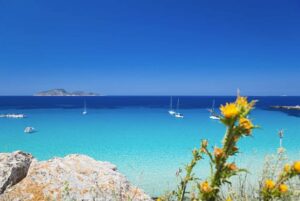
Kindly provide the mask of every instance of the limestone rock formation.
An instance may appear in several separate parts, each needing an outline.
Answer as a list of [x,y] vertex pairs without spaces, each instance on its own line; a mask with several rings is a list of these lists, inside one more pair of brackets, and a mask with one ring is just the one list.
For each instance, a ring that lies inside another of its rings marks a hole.
[[125,201],[129,200],[136,201],[148,201],[152,200],[151,198],[138,188],[131,185],[127,179],[123,175],[116,171],[116,167],[110,163],[97,161],[87,156],[81,155],[69,155],[63,158],[55,158],[48,161],[37,162],[37,161],[32,162],[28,174],[22,181],[5,191],[5,193],[0,196],[0,201],[5,201],[9,200],[14,201],[40,201],[45,200],[68,201]]
[[6,189],[7,188],[12,186],[22,180],[26,175],[33,158],[31,155],[20,151],[15,151],[17,152],[9,153],[0,153],[0,194],[2,194]]

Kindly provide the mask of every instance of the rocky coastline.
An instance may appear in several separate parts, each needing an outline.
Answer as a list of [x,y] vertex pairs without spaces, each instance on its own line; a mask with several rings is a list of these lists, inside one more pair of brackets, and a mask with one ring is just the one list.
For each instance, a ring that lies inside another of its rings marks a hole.
[[140,201],[152,201],[151,197],[146,194],[140,189],[134,186],[127,180],[125,176],[118,172],[116,166],[108,162],[97,161],[90,157],[83,155],[74,154],[68,155],[63,158],[54,158],[47,161],[38,161],[30,154],[19,151],[11,153],[0,153],[0,201],[45,201],[50,200],[63,201],[67,200],[74,201],[119,201],[123,200]]

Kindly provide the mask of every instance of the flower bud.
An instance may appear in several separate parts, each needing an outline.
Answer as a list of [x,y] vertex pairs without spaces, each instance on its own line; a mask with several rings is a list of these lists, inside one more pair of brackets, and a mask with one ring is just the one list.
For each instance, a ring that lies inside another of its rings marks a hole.
[[224,152],[222,148],[217,148],[217,146],[214,150],[214,154],[216,158],[220,158],[224,156]]
[[231,164],[227,164],[227,168],[232,171],[234,171],[238,169],[235,163],[229,163]]
[[206,140],[202,140],[202,147],[205,148],[208,146],[208,141]]

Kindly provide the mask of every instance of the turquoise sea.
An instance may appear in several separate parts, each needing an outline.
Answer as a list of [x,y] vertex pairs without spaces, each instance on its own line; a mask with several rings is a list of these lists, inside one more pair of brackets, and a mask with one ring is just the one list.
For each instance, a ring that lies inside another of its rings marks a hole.
[[[154,196],[173,188],[176,183],[175,174],[178,169],[188,162],[191,157],[191,150],[195,147],[199,147],[201,139],[208,139],[211,146],[220,145],[225,130],[224,126],[217,121],[208,118],[209,114],[207,108],[211,108],[212,100],[216,99],[216,107],[221,104],[234,99],[234,97],[180,97],[180,112],[184,114],[185,119],[176,119],[168,114],[169,97],[0,97],[0,113],[25,113],[28,117],[24,119],[0,119],[0,152],[10,152],[16,150],[21,150],[32,153],[38,160],[45,160],[57,156],[61,157],[73,153],[86,154],[98,160],[107,161],[116,164],[120,172],[126,175],[131,182],[142,188],[148,193]],[[275,154],[279,145],[277,133],[282,127],[285,131],[283,144],[290,159],[300,158],[300,113],[269,110],[270,105],[295,105],[300,102],[300,97],[250,97],[260,101],[256,109],[251,116],[255,124],[262,126],[255,130],[252,137],[243,139],[240,143],[241,154],[235,160],[240,166],[249,167],[255,176],[267,154]],[[39,132],[26,135],[23,131],[26,126],[34,126]],[[199,176],[205,176],[208,168],[204,162],[197,170]],[[82,116],[83,104],[84,99],[87,103],[88,115]],[[174,97],[173,102],[176,102],[178,97]]]

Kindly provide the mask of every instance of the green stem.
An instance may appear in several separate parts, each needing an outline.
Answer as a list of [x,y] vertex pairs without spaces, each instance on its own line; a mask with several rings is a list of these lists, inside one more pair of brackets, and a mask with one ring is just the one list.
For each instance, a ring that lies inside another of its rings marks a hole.
[[234,140],[234,134],[233,130],[234,124],[232,124],[228,129],[225,135],[224,143],[223,148],[224,155],[216,165],[216,171],[212,179],[212,187],[215,189],[212,196],[210,197],[208,201],[212,201],[216,200],[217,195],[219,192],[219,188],[221,184],[221,176],[222,170],[224,167],[228,158],[228,154],[229,150],[233,147],[235,143]]
[[179,192],[178,198],[179,201],[183,201],[185,195],[188,182],[191,180],[191,176],[193,168],[194,168],[197,163],[201,158],[198,158],[194,157],[190,164],[187,165],[186,171],[187,171],[186,175],[181,184],[181,188]]

